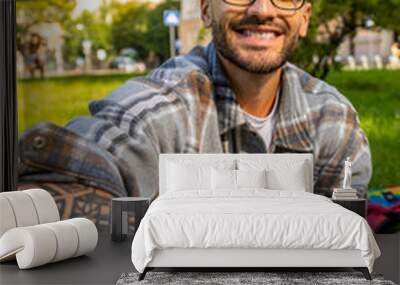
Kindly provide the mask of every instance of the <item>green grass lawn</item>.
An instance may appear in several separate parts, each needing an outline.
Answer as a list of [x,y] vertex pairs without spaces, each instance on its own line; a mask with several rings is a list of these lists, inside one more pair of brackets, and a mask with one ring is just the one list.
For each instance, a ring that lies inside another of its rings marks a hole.
[[17,85],[19,120],[18,124],[20,133],[38,123],[45,120],[60,125],[64,125],[70,120],[80,115],[89,115],[88,104],[90,101],[102,98],[111,91],[121,85],[129,79],[135,76],[135,74],[115,74],[117,75],[97,76],[76,76],[56,78],[42,80],[36,79],[19,81]]
[[[338,88],[342,93],[348,97],[358,111],[362,127],[366,132],[370,142],[372,152],[374,172],[370,187],[383,187],[400,184],[400,71],[361,71],[359,72],[332,72],[327,81]],[[101,98],[133,76],[124,74],[125,75],[93,76],[87,76],[56,78],[44,80],[26,80],[18,82],[19,128],[20,133],[37,123],[44,120],[63,125],[76,116],[89,114],[88,107],[88,102]]]
[[373,176],[369,187],[385,187],[389,186],[400,185],[400,71],[360,71],[358,72],[337,72],[331,73],[327,81],[338,88],[345,96],[347,96],[357,110],[359,115],[362,128],[366,133],[369,140],[372,154],[373,166]]

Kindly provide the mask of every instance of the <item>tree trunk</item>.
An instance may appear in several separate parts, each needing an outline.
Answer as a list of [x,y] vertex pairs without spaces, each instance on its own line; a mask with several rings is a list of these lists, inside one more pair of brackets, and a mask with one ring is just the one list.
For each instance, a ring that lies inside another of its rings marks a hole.
[[355,44],[354,40],[357,34],[355,30],[354,32],[353,32],[349,34],[350,48],[350,55],[354,57],[355,55]]

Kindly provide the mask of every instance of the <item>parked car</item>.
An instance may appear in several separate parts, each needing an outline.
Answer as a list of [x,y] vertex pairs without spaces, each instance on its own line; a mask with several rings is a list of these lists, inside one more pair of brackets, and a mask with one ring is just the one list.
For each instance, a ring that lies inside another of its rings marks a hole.
[[131,48],[123,48],[120,52],[120,56],[127,57],[128,57],[134,60],[137,60],[139,56],[138,52],[135,49]]
[[129,57],[125,56],[119,56],[110,62],[109,67],[112,69],[116,69],[127,72],[144,72],[146,69],[145,63],[136,61]]

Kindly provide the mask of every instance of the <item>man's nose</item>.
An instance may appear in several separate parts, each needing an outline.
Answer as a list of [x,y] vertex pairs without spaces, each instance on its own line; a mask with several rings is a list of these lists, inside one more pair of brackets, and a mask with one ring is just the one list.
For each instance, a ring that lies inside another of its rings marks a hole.
[[252,15],[256,15],[260,18],[276,17],[277,15],[277,8],[273,5],[271,0],[256,0],[248,9],[248,13]]

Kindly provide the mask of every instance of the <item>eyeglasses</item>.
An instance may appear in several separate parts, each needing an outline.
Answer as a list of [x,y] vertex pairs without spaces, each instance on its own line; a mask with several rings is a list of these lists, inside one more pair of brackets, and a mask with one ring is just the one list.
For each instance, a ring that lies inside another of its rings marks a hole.
[[[271,3],[277,8],[281,10],[290,11],[295,11],[301,9],[304,5],[306,1],[307,0],[271,0]],[[226,3],[234,6],[238,6],[242,7],[249,6],[255,3],[258,0],[222,0]]]

